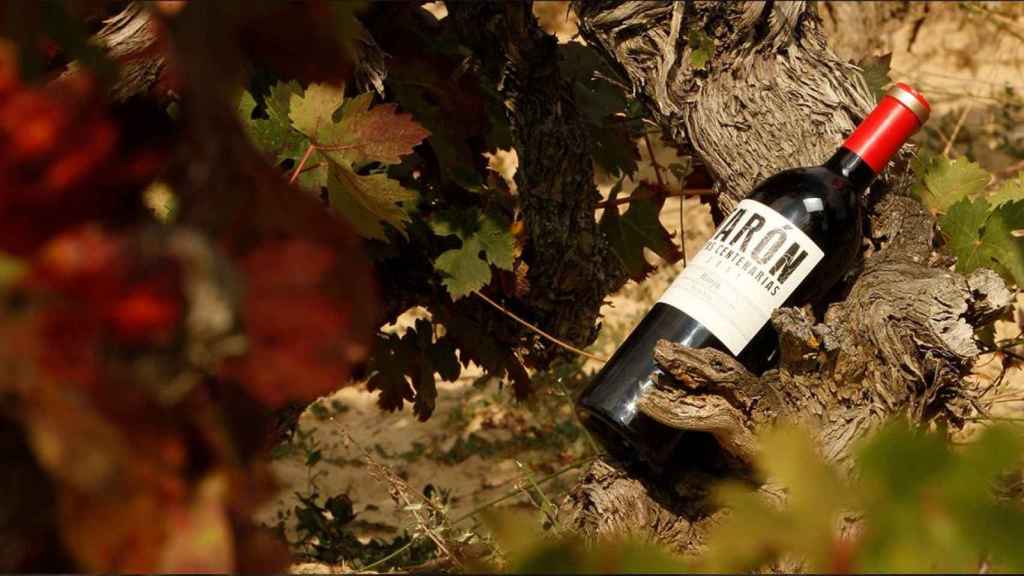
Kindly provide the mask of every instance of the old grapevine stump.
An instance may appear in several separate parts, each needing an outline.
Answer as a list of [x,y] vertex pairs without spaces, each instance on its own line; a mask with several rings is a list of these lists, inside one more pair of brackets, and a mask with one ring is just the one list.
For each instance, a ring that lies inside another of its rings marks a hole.
[[[655,358],[671,378],[665,378],[641,399],[640,410],[664,424],[690,433],[666,482],[656,484],[608,459],[593,464],[564,501],[559,515],[566,525],[587,536],[628,533],[644,535],[683,551],[699,551],[707,532],[722,514],[708,499],[708,486],[725,476],[749,476],[748,465],[757,450],[756,430],[782,419],[797,420],[814,431],[822,455],[846,469],[851,444],[894,415],[919,423],[940,421],[955,429],[974,413],[976,391],[963,378],[980,352],[973,336],[976,328],[990,322],[1010,304],[1011,294],[996,273],[981,269],[966,277],[949,270],[949,262],[935,254],[934,218],[910,196],[906,162],[900,162],[868,193],[863,257],[825,308],[781,309],[771,319],[780,336],[780,366],[756,378],[729,356],[714,350],[696,350],[661,341]],[[584,37],[627,77],[658,123],[680,144],[692,148],[716,177],[719,221],[762,178],[787,167],[822,163],[874,103],[859,69],[838,59],[827,47],[813,6],[803,2],[627,2],[580,0],[575,4]],[[691,40],[695,32],[712,38],[715,53],[704,67],[693,66]]]

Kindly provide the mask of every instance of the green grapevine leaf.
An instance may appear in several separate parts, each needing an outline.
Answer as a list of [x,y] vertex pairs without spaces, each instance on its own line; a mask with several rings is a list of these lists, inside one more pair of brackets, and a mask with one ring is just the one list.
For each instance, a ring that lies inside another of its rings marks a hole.
[[1019,285],[1024,285],[1024,238],[1014,237],[1014,231],[1024,227],[1024,201],[1007,201],[994,208],[984,199],[971,199],[964,198],[952,206],[939,222],[950,250],[957,258],[957,270],[965,274],[980,267],[991,268]]
[[1015,179],[1004,181],[997,190],[992,193],[987,200],[994,206],[999,206],[1007,202],[1012,201],[1024,200],[1024,173],[1015,178]]
[[290,122],[290,114],[291,100],[292,96],[304,92],[300,84],[294,80],[289,82],[279,82],[272,85],[269,90],[269,95],[266,101],[268,116],[273,119],[277,119],[282,122]]
[[[654,200],[639,196],[653,193],[645,184],[637,188],[626,212],[620,215],[618,208],[613,205],[606,207],[598,225],[610,242],[613,250],[620,260],[627,274],[635,281],[639,281],[646,277],[654,268],[647,260],[644,254],[645,247],[653,251],[668,262],[674,262],[683,257],[678,247],[672,240],[672,236],[662,225],[658,217],[665,199]],[[612,190],[608,202],[614,203],[621,189],[621,180]]]
[[688,35],[687,40],[688,44],[691,48],[690,58],[690,62],[692,66],[698,69],[704,69],[714,54],[715,48],[714,40],[706,34],[703,30],[697,29],[692,29]]
[[461,247],[443,252],[434,262],[435,268],[445,276],[443,282],[453,299],[456,300],[488,284],[492,278],[489,264],[501,269],[512,270],[514,255],[514,239],[508,227],[504,226],[495,219],[481,214],[476,223],[476,229],[469,232],[465,226],[456,228],[452,222],[436,221],[431,224],[436,234],[443,236],[455,235],[463,242]]
[[501,224],[493,218],[483,217],[480,221],[480,227],[475,235],[484,251],[487,261],[499,269],[512,270],[514,261],[514,253],[515,241],[508,227]]
[[301,134],[292,129],[287,119],[287,109],[283,116],[279,116],[276,109],[268,105],[268,119],[254,118],[252,116],[257,104],[255,100],[247,90],[242,95],[239,105],[239,112],[244,126],[252,142],[262,151],[277,161],[287,158],[293,158],[301,154],[307,144]]
[[[1012,503],[998,499],[990,488],[1000,475],[1018,466],[1021,443],[1018,432],[997,425],[988,429],[962,451],[953,451],[940,435],[912,430],[904,426],[888,425],[862,447],[858,459],[865,516],[870,519],[874,529],[860,544],[855,572],[932,572],[941,566],[942,571],[956,572],[974,570],[982,553],[1001,571],[1019,570],[1024,558],[1018,537],[1024,530],[1024,513]],[[931,556],[930,552],[942,548],[941,560]]]
[[314,152],[298,177],[297,181],[302,189],[317,192],[328,185],[328,176],[331,163],[320,161],[320,155]]
[[598,166],[614,177],[636,173],[639,153],[628,125],[619,114],[625,112],[628,101],[622,86],[608,79],[614,77],[615,73],[592,47],[576,42],[559,45],[559,68],[564,78],[572,84],[575,103],[590,133],[593,157]]
[[435,268],[445,274],[443,282],[454,301],[483,287],[491,280],[490,266],[478,256],[483,247],[475,235],[469,239],[464,241],[461,248],[445,251],[434,261]]
[[963,158],[953,160],[940,156],[923,154],[912,164],[919,181],[911,191],[934,213],[943,213],[953,205],[964,198],[975,196],[983,190],[990,180],[990,174],[975,163]]
[[386,232],[381,222],[389,224],[405,236],[405,224],[411,220],[407,211],[417,197],[416,193],[403,187],[398,181],[388,178],[386,174],[378,173],[367,175],[359,175],[347,165],[335,162],[328,162],[326,182],[330,206],[348,220],[363,237],[386,240]]
[[290,94],[290,108],[289,117],[293,126],[311,140],[323,142],[319,135],[320,130],[328,128],[333,122],[332,115],[341,106],[343,98],[342,88],[326,84],[315,83],[308,86],[303,94],[294,93]]
[[[889,573],[962,572],[976,570],[981,556],[997,571],[1019,571],[1024,559],[1019,540],[1024,530],[1024,510],[1011,499],[997,496],[994,485],[1012,489],[1005,473],[1019,469],[1019,456],[1023,443],[1017,430],[999,425],[989,427],[972,443],[955,451],[941,434],[917,430],[895,421],[882,428],[859,445],[856,456],[856,473],[849,482],[840,481],[835,469],[820,457],[810,436],[783,428],[763,438],[757,464],[764,478],[785,487],[788,496],[784,505],[734,481],[718,488],[719,498],[733,510],[710,534],[701,570],[720,572],[758,572],[781,559],[801,559],[809,572]],[[872,527],[852,540],[842,535],[840,518],[852,507],[862,512],[865,523]]]
[[892,53],[891,52],[881,56],[868,56],[860,60],[857,64],[862,70],[862,74],[871,92],[877,101],[883,97],[885,92],[885,87],[892,83],[889,73],[891,68]]

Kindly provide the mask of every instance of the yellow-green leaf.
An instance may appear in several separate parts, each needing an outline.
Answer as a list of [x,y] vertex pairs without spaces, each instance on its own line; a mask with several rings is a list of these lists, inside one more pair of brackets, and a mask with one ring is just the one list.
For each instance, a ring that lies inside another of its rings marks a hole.
[[511,270],[514,262],[514,239],[508,227],[495,218],[481,214],[478,218],[475,230],[469,231],[453,227],[450,222],[436,221],[431,224],[436,234],[443,236],[455,235],[462,240],[462,246],[442,253],[434,262],[434,267],[444,275],[443,281],[453,299],[457,299],[486,285],[491,279],[490,264],[502,269]]
[[703,30],[697,29],[692,29],[687,37],[688,44],[691,49],[690,56],[690,62],[694,68],[704,69],[714,54],[715,46],[714,40],[706,34]]
[[998,188],[988,197],[988,201],[994,206],[999,206],[1007,202],[1024,200],[1024,172],[1016,178],[1002,182]]
[[484,249],[477,236],[473,236],[463,241],[463,245],[459,248],[449,250],[443,253],[435,260],[434,265],[436,269],[444,274],[443,282],[452,298],[456,300],[472,292],[481,288],[491,281],[491,273],[489,264],[478,255]]
[[939,222],[948,247],[957,258],[956,269],[964,274],[981,267],[991,268],[1019,286],[1024,286],[1024,239],[1015,235],[1015,230],[1024,229],[1024,201],[1006,201],[994,208],[984,199],[963,199],[952,206]]
[[383,240],[387,238],[384,223],[389,224],[405,236],[405,225],[410,219],[408,211],[417,197],[416,193],[403,187],[398,181],[388,178],[386,174],[378,173],[367,175],[360,175],[344,164],[330,162],[327,171],[327,186],[330,206],[350,222],[359,234],[365,237]]
[[286,158],[296,158],[301,154],[307,144],[303,136],[292,128],[287,119],[287,110],[284,117],[279,115],[279,110],[268,101],[268,118],[253,118],[252,115],[257,103],[248,91],[242,93],[239,105],[239,113],[247,133],[255,146],[276,162]]
[[983,190],[990,180],[990,174],[977,164],[963,158],[953,160],[943,157],[922,153],[915,161],[913,166],[919,181],[911,191],[934,213],[944,213],[961,199],[975,196]]
[[335,111],[341,106],[343,99],[343,88],[325,84],[314,83],[309,85],[303,94],[294,93],[290,94],[290,106],[289,117],[294,127],[312,140],[319,141],[319,130],[328,128],[333,122],[332,117]]

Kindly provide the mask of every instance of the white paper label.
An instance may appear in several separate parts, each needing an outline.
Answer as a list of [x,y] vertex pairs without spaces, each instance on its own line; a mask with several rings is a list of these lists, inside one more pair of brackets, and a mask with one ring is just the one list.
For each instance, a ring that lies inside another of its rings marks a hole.
[[734,355],[738,355],[769,319],[773,310],[781,306],[825,255],[811,238],[778,213],[761,203],[748,199],[742,201],[663,294],[659,301],[679,309],[708,328]]

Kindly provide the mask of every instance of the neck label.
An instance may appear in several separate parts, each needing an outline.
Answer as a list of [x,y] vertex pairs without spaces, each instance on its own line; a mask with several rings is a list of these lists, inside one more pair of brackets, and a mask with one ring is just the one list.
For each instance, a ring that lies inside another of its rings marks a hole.
[[704,325],[734,354],[738,355],[770,318],[772,312],[783,304],[822,259],[824,254],[811,238],[784,217],[759,201],[744,199],[733,211],[669,287],[659,300],[680,310]]

